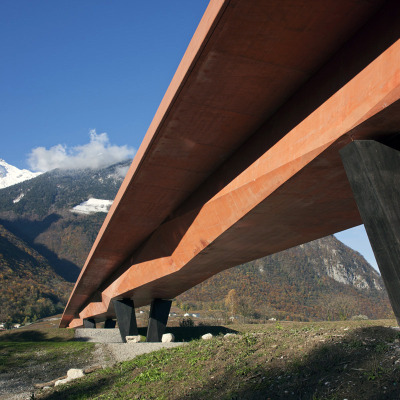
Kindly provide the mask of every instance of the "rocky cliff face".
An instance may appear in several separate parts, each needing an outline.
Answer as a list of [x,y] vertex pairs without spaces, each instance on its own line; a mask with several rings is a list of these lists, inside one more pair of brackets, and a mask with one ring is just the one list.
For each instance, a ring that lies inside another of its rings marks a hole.
[[225,299],[230,290],[235,289],[244,314],[304,320],[321,319],[343,319],[362,314],[372,318],[381,318],[393,315],[380,274],[374,270],[361,255],[343,244],[332,235],[324,238],[266,257],[224,271],[179,296],[178,300],[194,307],[221,309],[225,308]]
[[312,254],[319,254],[320,258],[310,258],[310,264],[317,272],[321,276],[326,275],[337,282],[353,286],[359,289],[375,289],[379,291],[384,290],[382,280],[378,272],[370,266],[362,256],[355,251],[350,249],[334,237],[332,236],[318,240],[305,244],[299,246],[304,252]]

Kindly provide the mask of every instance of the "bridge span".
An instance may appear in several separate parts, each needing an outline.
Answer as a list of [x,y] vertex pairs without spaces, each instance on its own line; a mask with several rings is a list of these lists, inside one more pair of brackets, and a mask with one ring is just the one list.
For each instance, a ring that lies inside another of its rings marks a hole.
[[104,321],[111,327],[116,316],[123,336],[136,330],[134,308],[151,304],[148,340],[159,340],[166,323],[171,299],[222,270],[364,223],[379,265],[396,317],[400,320],[400,214],[399,210],[400,138],[400,2],[376,0],[280,0],[212,0],[207,9],[172,80],[99,233],[74,288],[61,320],[61,327],[95,326],[95,322]]

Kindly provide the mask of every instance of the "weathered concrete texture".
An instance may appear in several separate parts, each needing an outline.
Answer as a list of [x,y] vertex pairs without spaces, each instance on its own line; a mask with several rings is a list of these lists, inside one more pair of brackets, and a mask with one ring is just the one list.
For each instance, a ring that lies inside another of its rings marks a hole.
[[354,141],[340,151],[349,181],[351,185],[358,207],[370,241],[398,323],[400,324],[400,151],[374,141]]
[[118,325],[122,341],[126,344],[126,336],[138,335],[137,323],[135,314],[134,303],[131,299],[123,299],[121,300],[113,300],[113,304],[118,322]]
[[150,311],[148,327],[147,331],[146,340],[148,342],[161,342],[163,334],[164,334],[172,302],[169,300],[156,299],[152,302]]
[[400,5],[399,1],[298,0],[295,8],[292,1],[266,2],[262,0],[211,1],[125,179],[90,253],[63,315],[61,327],[82,326],[82,319],[94,317],[99,320],[113,317],[112,298],[132,298],[136,307],[149,304],[156,298],[172,298],[224,269],[360,224],[361,219],[338,151],[354,139],[383,139],[400,129]]
[[92,329],[96,328],[96,323],[94,319],[92,318],[88,318],[83,320],[83,327],[85,328]]

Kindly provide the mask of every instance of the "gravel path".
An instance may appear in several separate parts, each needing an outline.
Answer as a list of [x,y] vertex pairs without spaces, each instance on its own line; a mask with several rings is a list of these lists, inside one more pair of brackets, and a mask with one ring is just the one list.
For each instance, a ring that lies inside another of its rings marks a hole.
[[75,339],[85,341],[100,343],[102,344],[103,353],[105,358],[110,360],[108,364],[129,360],[141,354],[147,353],[164,348],[170,348],[180,346],[184,344],[183,342],[161,343],[148,343],[144,342],[138,343],[128,343],[130,344],[123,343],[118,329],[77,329],[75,332]]
[[75,329],[75,340],[92,342],[101,343],[123,343],[118,329],[94,329],[87,328],[83,329]]
[[125,343],[118,344],[114,343],[110,344],[102,344],[105,348],[104,351],[111,355],[112,362],[118,362],[130,360],[139,355],[152,352],[164,348],[171,348],[183,345],[188,343],[180,342],[174,342],[172,343],[137,343],[123,344]]

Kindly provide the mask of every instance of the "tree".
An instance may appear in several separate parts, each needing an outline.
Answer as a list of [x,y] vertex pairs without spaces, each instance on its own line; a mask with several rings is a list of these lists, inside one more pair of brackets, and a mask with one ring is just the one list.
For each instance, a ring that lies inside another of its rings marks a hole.
[[225,304],[228,309],[232,315],[236,314],[237,313],[238,305],[238,297],[235,289],[231,289],[228,293],[225,299]]

